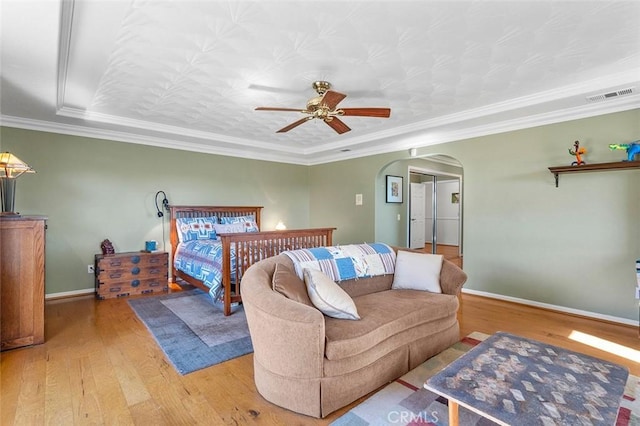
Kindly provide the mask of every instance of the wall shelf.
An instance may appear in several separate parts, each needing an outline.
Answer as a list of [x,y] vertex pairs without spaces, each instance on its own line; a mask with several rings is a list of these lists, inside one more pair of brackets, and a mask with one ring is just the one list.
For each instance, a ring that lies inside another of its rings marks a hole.
[[603,163],[591,164],[585,164],[578,166],[577,165],[571,166],[563,166],[549,167],[550,172],[554,174],[556,187],[559,185],[559,175],[565,173],[593,172],[596,171],[621,170],[640,169],[640,161],[620,161],[616,162]]

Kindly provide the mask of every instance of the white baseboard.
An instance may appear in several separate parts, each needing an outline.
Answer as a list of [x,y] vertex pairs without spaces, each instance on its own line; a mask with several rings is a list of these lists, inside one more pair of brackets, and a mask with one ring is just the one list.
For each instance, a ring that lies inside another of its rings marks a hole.
[[[597,313],[550,304],[524,299],[476,290],[463,288],[461,292],[500,300],[502,300],[537,307],[548,309],[571,314],[597,319],[629,325],[636,326],[640,325],[638,321]],[[45,297],[46,300],[86,295],[95,293],[95,289],[86,289],[46,294]]]
[[552,310],[570,314],[578,315],[586,317],[634,326],[639,326],[639,321],[597,313],[550,304],[529,300],[481,291],[463,288],[461,292],[470,294],[501,300]]
[[70,297],[86,295],[95,293],[95,288],[85,289],[70,291],[54,293],[45,294],[45,300],[50,300],[62,298],[66,298]]

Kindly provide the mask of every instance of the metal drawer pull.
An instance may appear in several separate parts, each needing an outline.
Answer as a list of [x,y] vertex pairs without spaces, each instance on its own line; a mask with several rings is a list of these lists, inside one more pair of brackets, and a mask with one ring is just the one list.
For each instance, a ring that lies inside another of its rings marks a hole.
[[122,261],[120,260],[113,260],[108,264],[111,266],[120,266],[122,265]]
[[149,260],[149,263],[154,264],[160,263],[162,260],[162,259],[158,257],[154,257]]
[[156,268],[153,268],[149,270],[150,274],[158,274],[160,273],[160,269]]
[[140,280],[134,280],[131,282],[131,286],[134,287],[138,287],[140,284]]
[[111,292],[119,292],[121,289],[121,287],[112,287],[108,290]]
[[109,275],[109,278],[113,279],[118,278],[120,278],[122,274],[118,273],[113,273]]
[[131,269],[131,273],[134,275],[136,275],[140,273],[140,268],[138,267],[134,267]]
[[131,258],[131,262],[135,264],[139,263],[141,259],[140,256],[135,255],[137,256],[132,256]]
[[149,283],[149,287],[156,287],[160,285],[160,282],[156,281],[154,281]]

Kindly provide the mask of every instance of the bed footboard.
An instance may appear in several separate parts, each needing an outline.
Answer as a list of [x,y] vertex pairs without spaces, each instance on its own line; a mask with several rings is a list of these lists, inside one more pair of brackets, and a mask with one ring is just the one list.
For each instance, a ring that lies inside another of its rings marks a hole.
[[[240,291],[240,280],[245,270],[254,263],[265,258],[277,255],[284,251],[305,248],[332,246],[332,234],[335,228],[314,228],[304,229],[250,233],[219,234],[223,247],[222,271],[224,292],[224,314],[228,316],[231,312],[231,304],[235,302],[241,302]],[[225,217],[253,216],[259,229],[262,206],[170,206],[170,216],[171,268],[172,282],[176,282],[176,278],[180,278],[188,283],[205,291],[209,290],[204,283],[176,269],[174,262],[175,255],[179,240],[176,220],[180,218],[190,218],[214,216],[219,219]],[[235,266],[231,261],[231,246],[235,247],[236,259]]]
[[[335,228],[315,228],[280,231],[270,231],[251,233],[220,234],[223,248],[223,261],[224,315],[230,315],[232,303],[241,301],[240,290],[241,278],[246,270],[253,264],[263,259],[277,255],[288,250],[328,246],[332,246],[332,234]],[[231,247],[235,247],[236,262],[232,265],[231,258]],[[232,292],[232,283],[236,284]]]

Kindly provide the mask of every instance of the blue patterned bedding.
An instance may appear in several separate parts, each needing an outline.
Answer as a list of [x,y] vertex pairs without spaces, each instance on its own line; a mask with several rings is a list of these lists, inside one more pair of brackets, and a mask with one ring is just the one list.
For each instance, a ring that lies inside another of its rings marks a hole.
[[303,275],[303,269],[308,268],[318,270],[322,272],[334,281],[339,281],[394,273],[395,267],[395,251],[389,246],[383,243],[373,243],[369,244],[361,244],[321,247],[282,252],[292,259],[297,274],[301,279]]
[[[208,240],[196,240],[180,243],[177,248],[174,260],[174,264],[175,268],[192,277],[201,281],[210,289],[209,294],[214,302],[218,300],[222,294],[223,289],[222,282],[222,244],[220,240]],[[233,271],[235,267],[235,251],[233,245],[231,248],[231,270]]]

